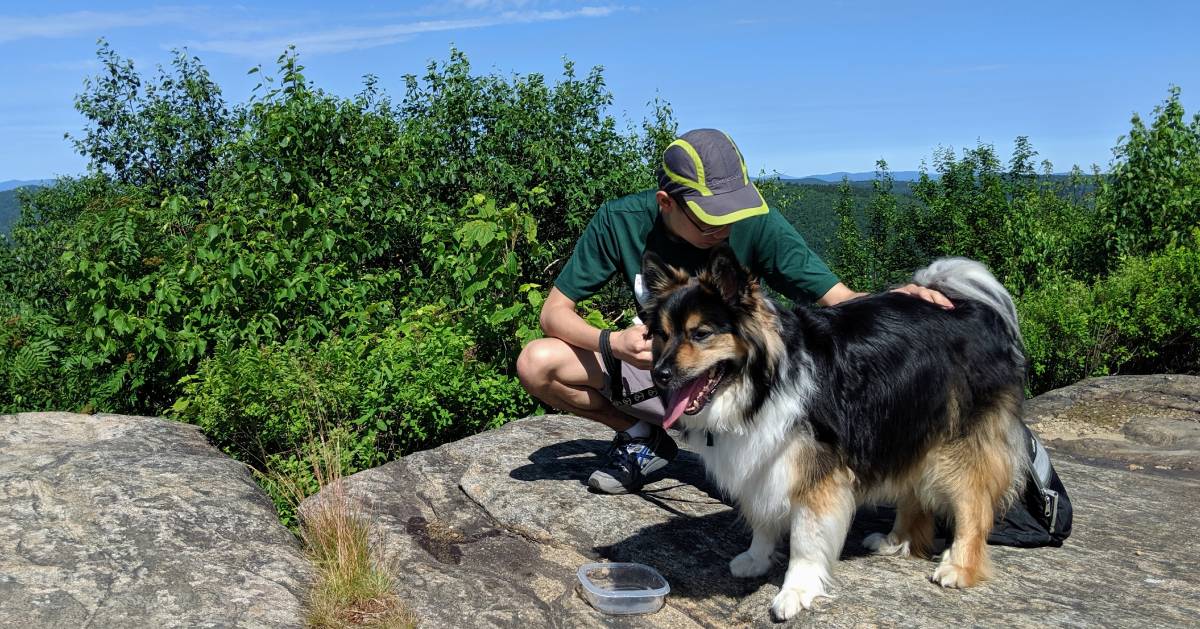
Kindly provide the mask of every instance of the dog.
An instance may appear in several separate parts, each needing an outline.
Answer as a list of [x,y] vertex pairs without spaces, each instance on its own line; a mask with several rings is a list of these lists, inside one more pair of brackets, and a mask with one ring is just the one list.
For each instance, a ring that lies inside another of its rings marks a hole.
[[770,609],[776,620],[786,620],[825,596],[858,504],[894,502],[898,511],[892,531],[868,536],[863,545],[875,553],[930,558],[936,517],[952,520],[953,541],[929,579],[948,589],[974,586],[990,574],[986,541],[994,519],[1022,490],[1028,461],[1020,419],[1026,363],[1012,297],[982,264],[963,258],[943,258],[916,273],[914,282],[944,293],[956,306],[950,310],[896,291],[857,298],[829,307],[784,309],[766,296],[726,244],[713,250],[706,266],[693,277],[648,252],[643,260],[643,277],[649,293],[644,315],[652,338],[652,376],[667,404],[664,428],[680,421],[686,442],[702,456],[708,475],[735,504],[753,532],[751,546],[728,564],[735,577],[757,577],[769,572],[777,540],[790,533],[790,553],[784,582]]

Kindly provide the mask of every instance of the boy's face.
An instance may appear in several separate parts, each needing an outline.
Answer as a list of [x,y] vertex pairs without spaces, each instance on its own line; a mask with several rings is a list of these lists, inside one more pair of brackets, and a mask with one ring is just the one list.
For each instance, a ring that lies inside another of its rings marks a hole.
[[666,226],[671,233],[698,248],[709,249],[728,239],[732,225],[716,226],[707,225],[698,219],[689,208],[681,207],[665,192],[661,190],[657,192],[656,198]]

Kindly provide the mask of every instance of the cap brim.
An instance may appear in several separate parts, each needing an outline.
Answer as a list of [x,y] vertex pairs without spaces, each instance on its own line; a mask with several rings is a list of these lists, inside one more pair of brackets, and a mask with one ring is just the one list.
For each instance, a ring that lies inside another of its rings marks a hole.
[[752,183],[734,191],[710,196],[692,195],[683,195],[684,201],[703,223],[715,226],[725,225],[768,212],[768,205]]

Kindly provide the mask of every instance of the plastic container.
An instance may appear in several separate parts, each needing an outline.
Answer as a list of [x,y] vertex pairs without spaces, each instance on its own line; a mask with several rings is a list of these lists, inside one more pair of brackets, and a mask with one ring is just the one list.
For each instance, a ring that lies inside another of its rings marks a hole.
[[663,606],[670,587],[664,577],[652,567],[637,563],[590,563],[580,567],[577,572],[584,597],[595,609],[608,614],[646,614],[656,612]]

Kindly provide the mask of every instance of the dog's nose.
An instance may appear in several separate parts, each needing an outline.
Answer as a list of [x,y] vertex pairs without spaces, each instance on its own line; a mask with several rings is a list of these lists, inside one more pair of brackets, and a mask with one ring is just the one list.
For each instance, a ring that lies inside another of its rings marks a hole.
[[666,386],[673,374],[671,368],[667,365],[660,365],[653,369],[652,375],[655,382],[658,386]]

